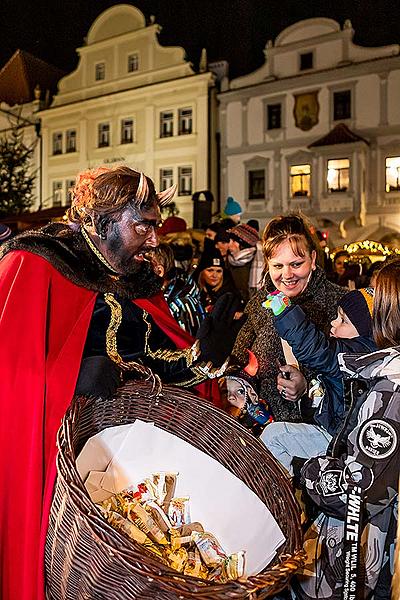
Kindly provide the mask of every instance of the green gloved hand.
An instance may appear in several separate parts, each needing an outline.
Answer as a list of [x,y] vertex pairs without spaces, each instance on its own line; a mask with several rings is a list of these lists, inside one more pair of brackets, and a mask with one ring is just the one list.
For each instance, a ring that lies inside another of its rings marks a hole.
[[283,293],[277,290],[267,295],[267,300],[262,303],[262,305],[264,308],[272,310],[273,314],[277,316],[283,313],[286,308],[291,305],[290,299]]

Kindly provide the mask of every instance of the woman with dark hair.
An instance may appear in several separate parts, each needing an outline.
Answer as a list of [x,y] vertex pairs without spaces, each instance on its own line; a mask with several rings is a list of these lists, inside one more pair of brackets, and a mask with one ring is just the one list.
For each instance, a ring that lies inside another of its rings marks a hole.
[[217,300],[226,293],[231,292],[241,302],[241,297],[240,293],[237,289],[230,273],[225,267],[224,259],[218,249],[215,248],[203,254],[193,276],[197,283],[200,290],[200,298],[203,306],[206,312],[211,312]]
[[[289,297],[292,302],[301,306],[308,317],[323,331],[328,335],[331,321],[336,317],[338,300],[346,291],[327,280],[325,273],[316,263],[316,244],[307,224],[301,216],[292,215],[275,217],[266,225],[262,240],[266,271],[263,288],[254,294],[246,306],[247,319],[239,333],[232,353],[241,366],[247,364],[247,350],[251,350],[255,355],[259,365],[258,376],[260,380],[260,397],[269,401],[276,421],[302,421],[302,416],[296,402],[306,391],[302,384],[302,389],[298,389],[299,379],[303,380],[297,369],[286,364],[282,374],[276,360],[283,364],[287,363],[282,342],[275,328],[273,316],[261,308],[268,294],[277,289]],[[306,372],[309,381],[312,376],[311,372]],[[291,380],[283,378],[284,372]]]
[[301,482],[306,494],[318,508],[319,514],[305,535],[304,547],[307,553],[307,563],[302,572],[293,583],[294,597],[301,600],[317,599],[334,600],[350,597],[368,599],[389,599],[391,578],[393,571],[392,559],[396,536],[396,520],[399,473],[400,409],[400,262],[398,258],[384,266],[378,273],[375,289],[372,322],[374,339],[379,350],[369,354],[341,354],[339,360],[344,379],[346,401],[350,408],[342,426],[334,438],[326,455],[310,459],[304,466],[301,473]]

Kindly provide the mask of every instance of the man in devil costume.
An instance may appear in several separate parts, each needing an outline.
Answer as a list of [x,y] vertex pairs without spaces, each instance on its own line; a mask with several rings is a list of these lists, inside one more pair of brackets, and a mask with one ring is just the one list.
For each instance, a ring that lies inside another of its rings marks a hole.
[[0,448],[0,597],[4,600],[44,600],[43,558],[49,511],[55,478],[56,434],[63,416],[75,393],[97,394],[106,398],[114,392],[123,377],[133,376],[138,362],[149,366],[166,381],[180,385],[191,386],[222,374],[241,321],[234,321],[235,308],[232,298],[222,298],[218,310],[204,321],[194,345],[186,347],[175,323],[164,306],[154,300],[163,282],[155,275],[146,253],[158,244],[156,230],[160,220],[160,206],[168,202],[175,192],[175,186],[157,195],[149,178],[125,166],[103,167],[79,175],[72,193],[72,202],[67,223],[53,223],[39,230],[23,233],[2,246],[0,266],[0,360],[2,380],[1,393]]

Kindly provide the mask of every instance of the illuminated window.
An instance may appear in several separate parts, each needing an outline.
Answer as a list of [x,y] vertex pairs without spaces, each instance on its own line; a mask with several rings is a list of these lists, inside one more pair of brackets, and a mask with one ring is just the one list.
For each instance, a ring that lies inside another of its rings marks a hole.
[[61,181],[53,181],[52,188],[53,206],[61,206],[62,204],[63,182]]
[[192,191],[192,167],[179,167],[178,172],[178,178],[179,184],[178,195],[191,195]]
[[173,112],[171,111],[160,112],[160,137],[169,137],[173,136]]
[[96,81],[100,81],[105,79],[105,63],[103,62],[99,63],[98,62],[95,66],[95,79]]
[[173,169],[171,168],[163,168],[161,169],[160,170],[160,190],[164,190],[173,185]]
[[133,119],[129,118],[130,119],[123,119],[121,122],[121,144],[132,143],[134,138],[134,124]]
[[52,138],[52,154],[55,155],[62,154],[62,146],[63,134],[60,132],[54,132]]
[[179,135],[190,134],[192,133],[192,108],[186,108],[184,109],[179,109],[179,117],[178,115],[179,123]]
[[328,160],[327,169],[327,184],[329,192],[347,192],[349,185],[349,178],[350,160],[346,158],[347,159],[336,159]]
[[104,147],[108,147],[110,144],[110,127],[109,123],[100,123],[98,126],[98,146],[99,148]]
[[138,70],[139,68],[139,55],[136,53],[128,56],[128,72],[134,72]]
[[291,197],[306,196],[310,196],[310,189],[311,167],[308,163],[303,165],[295,165],[290,167],[290,185]]
[[396,157],[392,157],[386,158],[386,187],[385,185],[386,192],[396,191],[400,191],[400,156]]
[[256,169],[254,170],[249,170],[248,175],[248,179],[249,199],[265,199],[265,169]]
[[75,129],[71,129],[66,131],[66,152],[68,153],[77,151],[76,150],[76,131]]

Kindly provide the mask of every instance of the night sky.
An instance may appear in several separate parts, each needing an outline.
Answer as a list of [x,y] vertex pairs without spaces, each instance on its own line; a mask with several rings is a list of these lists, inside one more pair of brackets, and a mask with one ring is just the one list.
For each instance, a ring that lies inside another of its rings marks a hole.
[[[127,3],[138,7],[148,20],[154,14],[157,23],[163,27],[159,40],[162,45],[179,45],[185,48],[188,58],[197,66],[202,46],[206,47],[209,61],[224,59],[229,61],[231,78],[250,72],[264,63],[263,49],[267,40],[276,37],[282,29],[302,19],[313,17],[334,17],[342,26],[345,18],[350,18],[355,30],[355,42],[367,46],[400,43],[400,0],[160,0],[137,0]],[[0,0],[0,67],[4,65],[16,49],[20,48],[70,73],[77,65],[76,47],[83,45],[83,40],[95,18],[108,7],[118,3],[111,0],[57,0],[51,4],[42,0]]]

